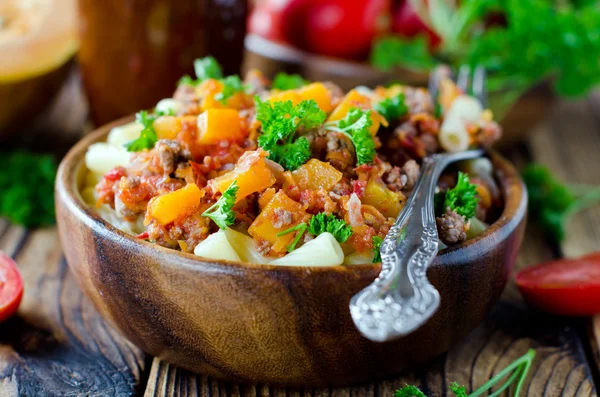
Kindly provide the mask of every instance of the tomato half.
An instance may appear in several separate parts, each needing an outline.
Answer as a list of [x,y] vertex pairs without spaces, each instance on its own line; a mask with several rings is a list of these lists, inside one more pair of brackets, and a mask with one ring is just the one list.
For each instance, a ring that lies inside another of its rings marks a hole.
[[600,313],[600,252],[578,258],[557,260],[526,268],[517,273],[515,277],[515,282],[527,302],[541,310],[558,315],[573,316],[589,316]]
[[1,322],[9,318],[15,314],[21,301],[23,293],[23,280],[14,261],[8,256],[1,252],[0,253],[0,322]]
[[412,6],[410,0],[403,0],[396,10],[395,10],[393,15],[392,30],[399,35],[409,38],[419,35],[424,35],[428,40],[431,49],[434,49],[440,45],[441,39],[434,31],[424,24]]

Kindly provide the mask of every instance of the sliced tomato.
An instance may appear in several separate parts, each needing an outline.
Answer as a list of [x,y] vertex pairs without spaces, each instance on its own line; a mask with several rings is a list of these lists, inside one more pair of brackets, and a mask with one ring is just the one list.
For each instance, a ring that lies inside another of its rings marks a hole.
[[558,315],[573,316],[589,316],[600,313],[600,251],[589,255],[578,258],[557,260],[526,268],[517,273],[515,277],[515,282],[527,302],[541,310]]
[[419,35],[425,35],[427,38],[431,49],[435,49],[441,42],[441,38],[434,31],[424,24],[415,11],[412,6],[410,0],[402,0],[401,3],[395,11],[393,15],[392,30],[402,36],[409,38]]
[[297,0],[262,0],[257,2],[252,12],[250,13],[248,23],[248,31],[270,40],[278,42],[285,42],[285,39],[283,35],[282,23],[283,13],[290,4]]
[[0,253],[0,322],[1,322],[9,318],[15,314],[21,301],[23,293],[23,280],[14,261],[8,256],[1,252]]

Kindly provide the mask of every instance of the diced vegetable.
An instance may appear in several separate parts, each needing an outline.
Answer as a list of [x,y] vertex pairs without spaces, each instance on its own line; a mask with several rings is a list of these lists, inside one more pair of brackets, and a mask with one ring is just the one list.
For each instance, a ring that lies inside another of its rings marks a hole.
[[95,143],[90,146],[85,156],[85,162],[88,169],[98,175],[103,175],[107,173],[116,166],[124,166],[128,165],[131,159],[131,153],[126,151],[125,149],[113,146],[106,143]]
[[249,236],[245,234],[229,228],[222,230],[226,235],[228,240],[242,261],[248,263],[265,264],[269,262],[269,259],[260,254],[257,249],[254,240]]
[[285,90],[287,91],[282,91],[269,96],[268,101],[272,103],[276,102],[280,102],[291,101],[294,106],[298,105],[302,100],[302,98],[299,93],[294,90]]
[[232,261],[239,262],[241,259],[229,241],[225,232],[221,230],[216,233],[211,234],[208,237],[195,247],[194,254],[208,259]]
[[147,215],[154,219],[162,225],[166,225],[171,223],[176,220],[189,214],[198,208],[200,201],[204,194],[204,191],[200,190],[196,184],[188,184],[183,188],[152,199],[148,205]]
[[[271,200],[250,226],[248,232],[256,239],[266,240],[273,245],[272,250],[279,253],[286,252],[288,246],[295,237],[295,233],[289,233],[278,237],[277,234],[307,220],[308,216],[301,204],[288,197],[281,189]],[[281,222],[280,217],[282,213],[289,213],[290,217],[290,222]],[[276,227],[277,223],[281,226]]]
[[261,150],[245,152],[238,161],[236,166],[233,170],[214,179],[209,182],[211,187],[223,193],[235,180],[239,188],[236,198],[236,202],[253,193],[262,191],[274,184],[276,180],[265,161],[266,152]]
[[158,139],[175,139],[182,128],[181,119],[177,117],[171,116],[161,116],[156,119],[153,123],[153,127],[156,132]]
[[201,104],[201,110],[204,111],[211,109],[219,108],[242,109],[251,103],[243,92],[237,92],[223,100],[218,99],[224,88],[224,84],[220,81],[215,79],[208,79],[200,83],[196,88],[196,93],[199,97],[203,98]]
[[340,120],[346,117],[346,114],[353,108],[371,108],[371,102],[370,98],[366,96],[361,94],[354,89],[347,93],[341,102],[333,111],[328,118],[326,122],[336,121]]
[[317,159],[312,159],[292,172],[293,179],[301,189],[318,190],[320,189],[329,190],[342,179],[343,174],[327,162],[323,162]]
[[439,137],[440,145],[446,150],[450,152],[457,152],[467,150],[470,142],[470,138],[467,129],[467,124],[471,123],[475,123],[480,120],[483,109],[481,104],[476,98],[466,95],[459,95],[452,103],[450,108],[447,112],[443,122],[440,128]]
[[144,127],[140,124],[136,122],[132,122],[130,123],[115,127],[110,131],[107,139],[107,143],[114,146],[121,148],[127,143],[135,140],[139,137],[141,132]]
[[344,260],[344,254],[340,245],[332,234],[326,232],[321,234],[314,239],[306,243],[301,247],[291,252],[286,255],[271,262],[271,264],[283,266],[337,266],[342,264]]
[[361,200],[363,204],[371,205],[377,208],[384,216],[395,218],[402,208],[406,198],[402,193],[390,190],[382,181],[372,177],[367,183]]
[[467,239],[471,239],[479,235],[485,231],[489,226],[489,225],[475,217],[474,217],[470,219],[470,226],[468,230],[466,231],[467,235]]
[[175,115],[179,113],[183,110],[184,106],[182,102],[175,99],[170,98],[166,98],[159,101],[155,107],[155,112],[160,114],[171,115]]
[[297,90],[302,100],[308,100],[313,99],[322,110],[327,113],[331,112],[333,108],[332,103],[332,95],[330,91],[326,88],[324,84],[319,82],[315,82],[305,86]]
[[207,145],[216,144],[220,141],[236,141],[244,139],[244,135],[238,111],[233,109],[209,109],[198,116],[197,127],[198,125],[198,143]]

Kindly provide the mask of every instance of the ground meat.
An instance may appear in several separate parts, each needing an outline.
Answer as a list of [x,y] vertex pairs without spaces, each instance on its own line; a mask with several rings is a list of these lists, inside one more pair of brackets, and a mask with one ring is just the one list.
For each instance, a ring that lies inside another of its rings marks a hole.
[[355,164],[354,148],[350,139],[342,133],[330,131],[328,132],[326,137],[327,141],[327,149],[326,160],[337,169],[347,174],[351,174]]
[[269,88],[270,82],[259,70],[255,69],[250,69],[247,73],[244,79],[244,83],[249,89],[249,93],[256,94],[260,94],[264,92]]
[[467,237],[466,232],[468,223],[466,222],[464,217],[451,210],[447,208],[445,213],[440,217],[435,218],[440,240],[447,245],[452,245],[464,241]]
[[404,91],[405,99],[405,104],[408,106],[410,114],[421,113],[429,113],[433,114],[435,109],[433,101],[430,94],[426,89],[420,88],[405,87]]
[[407,161],[402,168],[395,166],[393,167],[383,175],[382,179],[391,190],[396,191],[407,191],[412,189],[418,178],[420,168],[416,161],[411,159],[412,160]]
[[165,175],[171,175],[177,168],[178,163],[183,162],[187,163],[191,157],[189,150],[183,146],[181,142],[176,140],[169,140],[163,139],[156,142],[155,149],[158,153],[160,164]]
[[392,146],[398,146],[406,150],[415,158],[422,158],[429,154],[437,152],[439,147],[438,141],[436,136],[439,130],[439,123],[434,116],[424,113],[420,113],[410,117],[410,119],[399,125],[394,131],[394,137],[399,141],[399,145]]
[[475,145],[480,145],[485,148],[491,147],[496,141],[500,139],[502,132],[501,128],[497,122],[493,121],[481,121],[478,129],[473,138]]
[[147,227],[148,236],[149,240],[154,241],[159,245],[171,248],[180,248],[187,252],[193,252],[194,248],[209,235],[209,229],[210,219],[206,217],[202,217],[200,213],[198,212],[173,223],[167,227],[161,225],[154,220],[151,220]]
[[145,212],[148,202],[154,193],[154,189],[148,183],[143,183],[139,176],[130,175],[126,177],[122,177],[117,185],[115,185],[115,209],[118,215],[121,217],[131,218]]
[[280,229],[288,225],[292,222],[293,218],[293,216],[291,212],[280,208],[276,208],[274,211],[275,216],[272,224],[274,228]]

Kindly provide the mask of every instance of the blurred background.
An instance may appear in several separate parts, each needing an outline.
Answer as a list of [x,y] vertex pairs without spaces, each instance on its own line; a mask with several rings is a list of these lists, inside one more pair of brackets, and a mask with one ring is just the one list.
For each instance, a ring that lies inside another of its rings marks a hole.
[[346,89],[359,85],[372,86],[398,82],[426,87],[429,71],[438,64],[484,66],[488,72],[489,105],[504,128],[503,147],[509,148],[534,130],[535,125],[545,118],[557,98],[587,95],[600,81],[600,9],[598,1],[569,0],[202,0],[0,0],[0,165],[39,179],[36,189],[15,186],[15,177],[0,176],[0,215],[10,215],[14,222],[29,225],[52,223],[52,216],[14,216],[15,212],[30,213],[40,209],[19,208],[32,198],[49,201],[46,207],[51,212],[51,181],[58,160],[81,135],[114,119],[154,106],[159,99],[171,96],[181,76],[193,73],[193,59],[213,54],[229,74],[243,74],[256,67],[272,78],[279,72],[297,73],[309,80],[331,81]]

